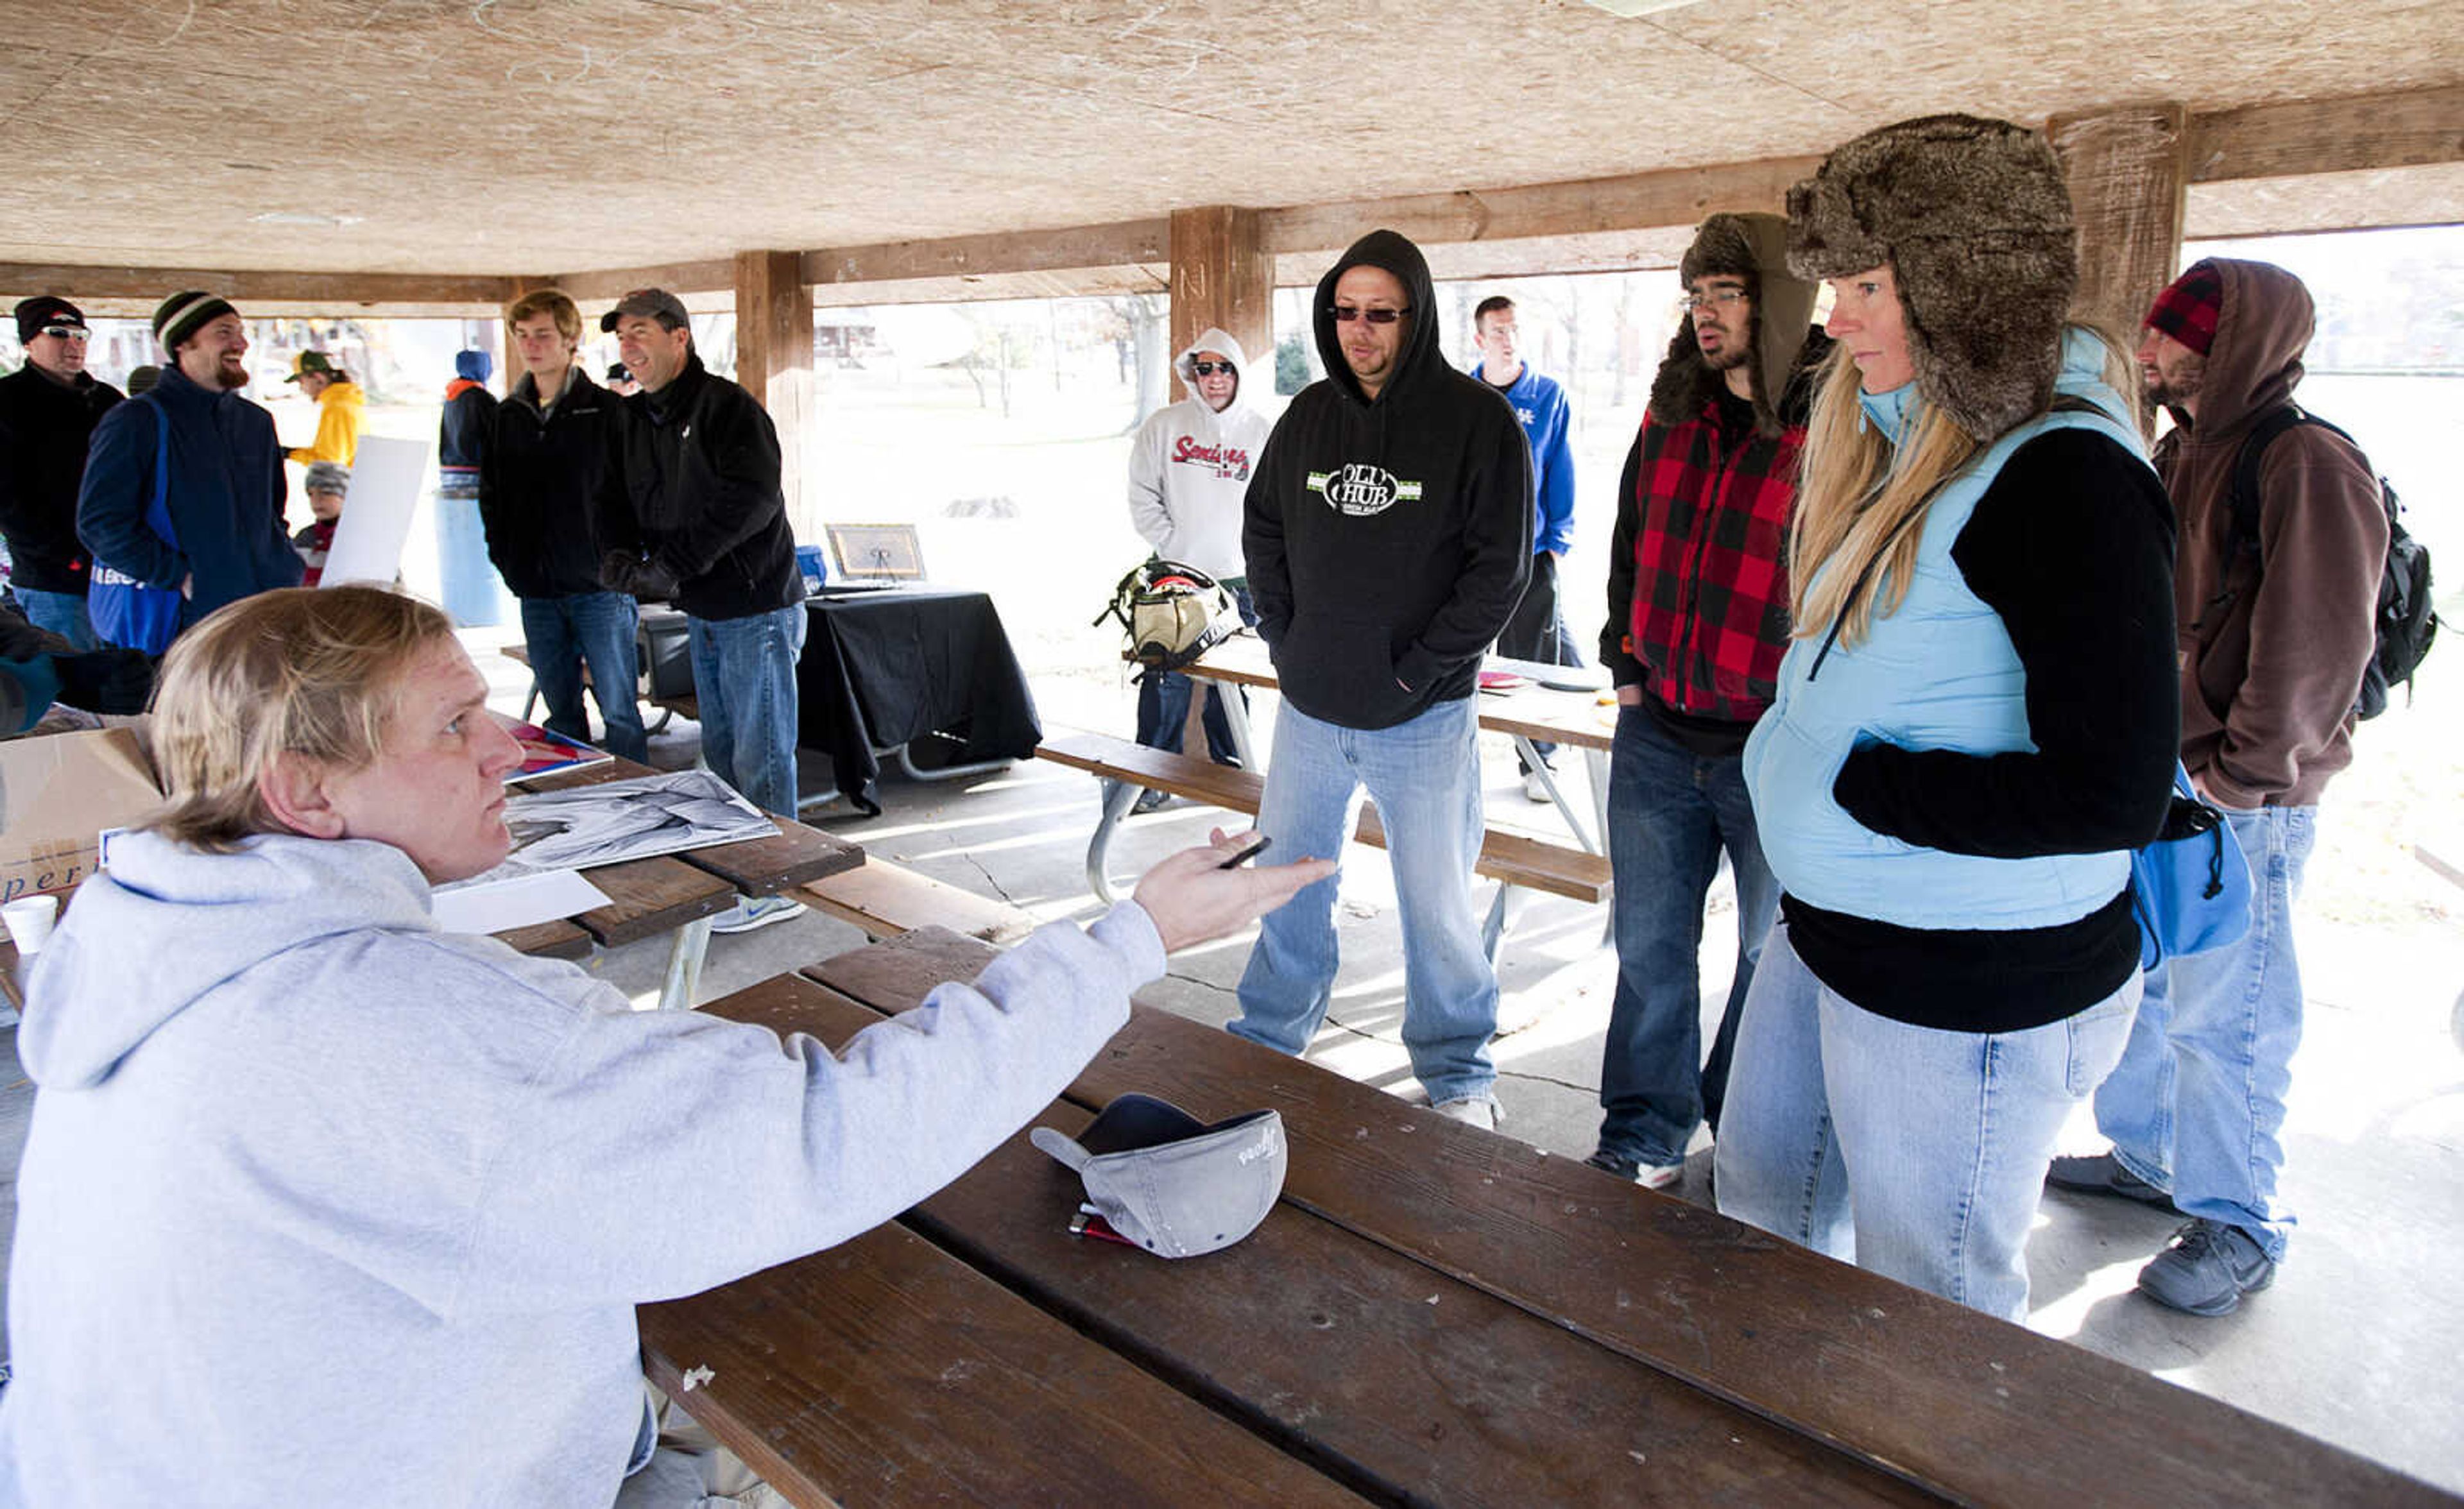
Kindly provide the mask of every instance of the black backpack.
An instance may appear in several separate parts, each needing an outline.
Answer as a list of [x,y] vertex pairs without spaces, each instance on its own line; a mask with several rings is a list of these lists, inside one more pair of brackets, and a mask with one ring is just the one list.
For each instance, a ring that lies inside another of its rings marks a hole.
[[[2409,685],[2435,637],[2439,623],[2431,604],[2431,567],[2428,550],[2407,533],[2399,521],[2400,502],[2391,485],[2381,475],[2380,488],[2389,534],[2374,618],[2374,648],[2364,674],[2354,711],[2365,720],[2383,712],[2395,687]],[[2273,441],[2297,425],[2317,425],[2351,442],[2353,438],[2339,426],[2288,404],[2269,413],[2255,425],[2238,450],[2230,496],[2231,519],[2228,552],[2259,551],[2259,473],[2265,450]]]

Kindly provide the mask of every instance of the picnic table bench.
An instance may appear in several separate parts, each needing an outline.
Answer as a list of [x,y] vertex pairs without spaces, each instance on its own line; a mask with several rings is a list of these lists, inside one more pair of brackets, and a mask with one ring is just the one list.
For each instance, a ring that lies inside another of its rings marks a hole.
[[[1206,1121],[1269,1105],[1282,1112],[1291,1155],[1282,1202],[1253,1236],[1223,1252],[1178,1262],[1067,1235],[1077,1180],[1019,1136],[890,1228],[698,1296],[642,1308],[644,1349],[655,1381],[796,1503],[1344,1501],[1347,1494],[1384,1503],[1914,1503],[2453,1502],[2424,1483],[2115,1363],[1822,1258],[1689,1205],[1460,1124],[1202,1025],[1142,1007],[1039,1123],[1073,1132],[1114,1096],[1133,1089],[1173,1100]],[[837,1044],[869,1023],[914,1009],[940,980],[973,977],[995,951],[941,929],[871,946],[712,1003],[708,1010]]]

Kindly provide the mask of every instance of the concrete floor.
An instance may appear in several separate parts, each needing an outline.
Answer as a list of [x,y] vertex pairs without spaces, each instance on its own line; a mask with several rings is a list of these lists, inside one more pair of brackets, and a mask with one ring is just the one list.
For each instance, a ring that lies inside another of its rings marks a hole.
[[[2202,1321],[2160,1309],[2132,1292],[2136,1269],[2165,1242],[2172,1218],[2123,1201],[2049,1196],[2031,1248],[2032,1326],[2409,1472],[2453,1492],[2464,1492],[2464,1385],[2451,1365],[2464,1350],[2464,1312],[2453,1302],[2464,1227],[2464,1065],[2448,1022],[2464,966],[2464,939],[2447,930],[2309,922],[2299,935],[2312,999],[2287,1128],[2287,1192],[2302,1221],[2277,1283],[2227,1319]],[[1096,819],[1096,782],[1077,771],[1030,762],[990,776],[927,784],[886,774],[879,819],[811,810],[806,819],[942,881],[1014,903],[1046,919],[1089,919],[1100,911],[1084,877],[1085,843]],[[1588,1154],[1596,1126],[1597,1056],[1616,968],[1602,936],[1605,909],[1537,896],[1523,907],[1501,956],[1502,1033],[1494,1047],[1507,1134],[1562,1157]],[[1382,853],[1348,851],[1338,924],[1344,960],[1330,1018],[1309,1055],[1322,1065],[1409,1097],[1419,1094],[1400,1045],[1401,962],[1391,883]],[[704,978],[705,999],[863,943],[855,929],[815,913],[739,937],[714,937]],[[1213,1024],[1226,1020],[1253,932],[1181,953],[1140,999]],[[1132,696],[1109,677],[1053,677],[1035,686],[1045,726],[1128,729]],[[1125,823],[1112,847],[1112,871],[1121,882],[1226,818],[1210,810],[1177,805]],[[1,1240],[13,1219],[13,1174],[32,1095],[20,1073],[0,1096]],[[641,1002],[656,995],[666,948],[655,940],[606,952],[591,967]],[[1491,813],[1548,831],[1552,816],[1524,799],[1503,739],[1484,747]],[[1705,998],[1716,1013],[1736,945],[1725,886],[1716,890],[1703,949]],[[526,681],[475,632],[473,645],[503,709],[517,710]],[[654,764],[690,765],[698,733],[683,722],[653,739]],[[1699,1138],[1682,1194],[1705,1203],[1708,1145]],[[2071,1151],[2099,1146],[2083,1112],[2065,1140]],[[806,793],[829,789],[825,760],[804,772]],[[1270,725],[1272,698],[1259,703],[1261,739]]]

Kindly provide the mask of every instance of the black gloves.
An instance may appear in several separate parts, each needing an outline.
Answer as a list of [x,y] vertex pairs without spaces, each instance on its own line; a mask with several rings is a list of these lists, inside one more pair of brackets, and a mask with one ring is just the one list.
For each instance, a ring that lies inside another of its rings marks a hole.
[[144,653],[131,649],[109,648],[86,653],[55,656],[53,661],[59,682],[58,701],[96,713],[126,715],[143,712],[154,684],[154,665]]
[[612,590],[627,593],[640,600],[655,601],[671,601],[680,587],[672,570],[658,560],[644,560],[623,551],[608,551],[603,558],[602,577],[604,583]]

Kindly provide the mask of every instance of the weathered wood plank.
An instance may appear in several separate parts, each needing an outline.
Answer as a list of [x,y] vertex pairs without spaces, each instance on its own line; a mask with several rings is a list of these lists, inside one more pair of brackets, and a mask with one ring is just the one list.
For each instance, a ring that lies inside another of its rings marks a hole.
[[2464,160],[2464,85],[2294,101],[2196,115],[2187,127],[2187,169],[2191,182],[2206,183],[2441,164]]
[[806,251],[801,256],[803,281],[815,285],[877,282],[1168,263],[1170,229],[1168,218],[1154,218],[1097,225],[1024,230]]
[[736,889],[729,882],[673,857],[653,857],[588,869],[587,878],[611,899],[609,905],[578,914],[572,920],[606,948],[674,930],[687,923],[723,911],[736,903]]
[[596,947],[592,935],[570,920],[552,919],[535,925],[500,931],[493,935],[523,953],[535,956],[576,961],[587,960]]
[[[2128,339],[2134,339],[2157,293],[2173,277],[2179,263],[2186,211],[2187,182],[2183,160],[2188,113],[2181,103],[2172,102],[2054,117],[2045,131],[2060,163],[2073,203],[2079,240],[2079,280],[2073,307]],[[2136,395],[2144,423],[2148,417],[2144,394]]]
[[[1174,211],[1171,216],[1170,350],[1175,353],[1188,348],[1205,329],[1221,328],[1241,344],[1252,376],[1270,375],[1274,336],[1272,326],[1273,263],[1263,248],[1260,215],[1253,210],[1219,206]],[[1272,387],[1269,380],[1256,391]]]
[[769,895],[860,867],[867,862],[864,848],[836,836],[791,820],[773,818],[777,835],[685,852],[676,857],[721,878],[748,896]]
[[50,292],[88,306],[89,313],[117,312],[125,307],[149,315],[156,304],[177,289],[205,289],[228,298],[247,317],[302,314],[380,314],[399,310],[434,314],[440,311],[493,315],[512,296],[513,279],[505,276],[265,271],[0,262],[0,287]]
[[[1179,1017],[1142,1008],[1067,1092],[1079,1104],[1099,1105],[1132,1089],[1197,1106],[1277,1107],[1292,1147],[1285,1199],[1690,1383],[1960,1500],[2069,1509],[2091,1472],[2102,1501],[2169,1507],[2186,1501],[2446,1503],[2436,1490],[2361,1457],[2077,1348],[1831,1260],[1738,1223],[1427,1111]],[[944,977],[968,977],[994,954],[987,947],[927,930],[807,968],[807,975],[885,1011],[906,1009]]]

